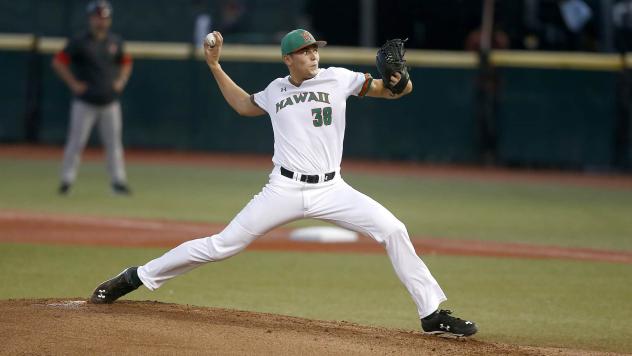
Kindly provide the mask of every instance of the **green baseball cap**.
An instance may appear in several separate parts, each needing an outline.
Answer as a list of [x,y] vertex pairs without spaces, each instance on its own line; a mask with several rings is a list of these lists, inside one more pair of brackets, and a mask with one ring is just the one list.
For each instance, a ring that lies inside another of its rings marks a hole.
[[294,52],[311,45],[316,44],[320,47],[326,46],[327,42],[325,41],[316,41],[311,33],[303,29],[295,29],[284,36],[281,41],[281,51],[283,56]]

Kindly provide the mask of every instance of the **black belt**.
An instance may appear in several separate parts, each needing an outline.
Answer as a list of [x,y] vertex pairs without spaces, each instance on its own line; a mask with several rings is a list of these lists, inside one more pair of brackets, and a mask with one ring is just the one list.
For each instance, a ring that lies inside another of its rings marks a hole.
[[[299,175],[299,179],[301,182],[312,183],[319,183],[319,175]],[[295,173],[281,166],[280,170],[282,175],[288,178],[293,179],[294,179],[294,175]],[[335,176],[335,170],[334,172],[326,173],[324,176],[324,182],[326,182],[332,180]]]

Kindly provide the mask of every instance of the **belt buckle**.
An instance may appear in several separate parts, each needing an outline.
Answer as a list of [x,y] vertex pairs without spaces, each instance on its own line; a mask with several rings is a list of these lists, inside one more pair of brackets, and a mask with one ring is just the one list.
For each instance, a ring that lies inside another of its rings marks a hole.
[[298,181],[313,184],[330,181],[335,177],[335,171],[333,172],[317,174],[314,175],[302,174],[295,172],[293,172],[281,166],[281,174],[296,181]]

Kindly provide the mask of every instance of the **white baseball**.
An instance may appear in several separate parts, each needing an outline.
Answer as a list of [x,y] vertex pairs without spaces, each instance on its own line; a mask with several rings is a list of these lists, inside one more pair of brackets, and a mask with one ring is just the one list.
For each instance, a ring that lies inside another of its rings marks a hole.
[[216,42],[215,37],[213,33],[208,33],[205,39],[205,41],[211,48],[215,46]]

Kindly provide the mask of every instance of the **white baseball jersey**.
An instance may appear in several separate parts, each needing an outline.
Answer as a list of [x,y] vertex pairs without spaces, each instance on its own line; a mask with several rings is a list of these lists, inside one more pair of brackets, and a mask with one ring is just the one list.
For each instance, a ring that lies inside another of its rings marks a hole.
[[[385,247],[395,272],[411,295],[421,318],[431,314],[447,298],[427,267],[417,255],[403,223],[376,201],[354,189],[344,181],[339,173],[343,147],[346,101],[350,95],[365,95],[372,81],[370,75],[354,72],[341,68],[321,69],[315,77],[305,81],[298,87],[289,82],[289,77],[276,79],[264,90],[251,96],[251,100],[270,115],[274,132],[274,166],[268,183],[239,213],[222,231],[217,234],[185,242],[162,256],[138,268],[137,273],[143,284],[151,290],[158,288],[167,281],[206,263],[224,260],[242,251],[252,242],[274,228],[298,219],[311,218],[330,222],[369,236]],[[332,179],[309,183],[282,175],[280,167],[302,174],[319,175],[336,171]]]
[[289,77],[275,79],[262,91],[254,94],[253,101],[270,115],[274,133],[274,150],[273,163],[293,171],[308,174],[318,174],[340,170],[346,122],[346,100],[351,95],[365,95],[372,78],[368,75],[341,68],[332,67],[320,70],[315,77],[304,81],[297,87],[289,81]]

